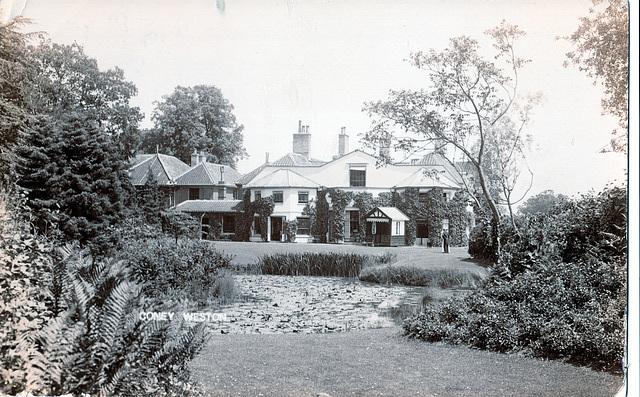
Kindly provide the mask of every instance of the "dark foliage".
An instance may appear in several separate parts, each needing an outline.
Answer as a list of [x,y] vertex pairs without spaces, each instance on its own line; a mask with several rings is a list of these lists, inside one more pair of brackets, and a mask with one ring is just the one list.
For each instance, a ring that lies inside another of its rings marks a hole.
[[428,308],[424,313],[408,319],[403,326],[408,336],[431,341],[443,341],[503,352],[521,352],[529,355],[550,358],[563,358],[579,364],[615,371],[619,371],[625,345],[626,271],[626,191],[621,188],[608,188],[600,194],[585,196],[577,200],[561,203],[548,213],[518,218],[519,232],[508,230],[503,234],[505,243],[490,278],[484,286],[468,296],[451,299],[440,306]]

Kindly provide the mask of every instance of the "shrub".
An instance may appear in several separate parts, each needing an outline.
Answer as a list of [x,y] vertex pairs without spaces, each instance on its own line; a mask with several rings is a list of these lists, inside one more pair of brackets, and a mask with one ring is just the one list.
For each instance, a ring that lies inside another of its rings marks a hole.
[[220,272],[231,267],[232,257],[216,251],[211,243],[198,240],[182,240],[177,243],[168,238],[161,238],[141,241],[132,241],[123,249],[120,258],[125,260],[131,269],[132,277],[138,282],[143,284],[145,293],[151,297],[172,296],[178,298],[186,298],[203,303],[213,294],[214,285]]
[[424,313],[407,319],[403,327],[406,335],[423,340],[467,344],[475,347],[503,352],[520,352],[546,358],[564,358],[576,363],[609,370],[619,370],[625,343],[626,273],[626,192],[619,188],[611,188],[597,195],[585,196],[578,200],[563,203],[545,214],[526,215],[517,219],[519,230],[507,229],[503,236],[504,248],[496,266],[492,270],[492,276],[482,288],[465,297],[455,297],[436,307],[428,307]]

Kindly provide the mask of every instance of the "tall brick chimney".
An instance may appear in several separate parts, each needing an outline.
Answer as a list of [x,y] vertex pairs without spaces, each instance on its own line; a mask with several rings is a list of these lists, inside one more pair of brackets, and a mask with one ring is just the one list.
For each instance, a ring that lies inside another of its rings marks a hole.
[[349,137],[346,133],[346,127],[341,127],[341,131],[339,135],[339,139],[338,156],[340,157],[345,155],[349,150]]
[[310,141],[311,135],[309,132],[309,126],[303,126],[301,119],[299,122],[298,133],[293,134],[293,153],[299,154],[305,156],[308,160],[310,157]]

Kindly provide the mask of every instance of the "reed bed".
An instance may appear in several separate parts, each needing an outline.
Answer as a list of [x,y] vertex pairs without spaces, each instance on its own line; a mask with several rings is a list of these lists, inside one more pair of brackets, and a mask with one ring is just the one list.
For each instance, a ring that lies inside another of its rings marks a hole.
[[406,266],[378,266],[365,267],[359,274],[359,280],[364,281],[385,284],[400,284],[410,286],[420,286],[446,288],[462,287],[470,288],[474,287],[485,279],[484,275],[467,269],[435,268],[430,268]]
[[350,253],[337,253],[333,252],[319,253],[306,252],[308,253],[286,253],[268,254],[259,258],[257,268],[262,274],[279,275],[312,276],[331,276],[357,278],[363,268],[372,262],[376,263],[380,263],[377,258],[369,255]]

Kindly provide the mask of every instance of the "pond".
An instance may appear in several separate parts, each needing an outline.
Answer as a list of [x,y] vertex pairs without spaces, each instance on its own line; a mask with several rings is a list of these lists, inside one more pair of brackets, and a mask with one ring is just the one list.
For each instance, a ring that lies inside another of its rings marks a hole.
[[361,282],[356,279],[332,277],[255,275],[235,275],[235,280],[238,291],[238,297],[233,304],[222,305],[214,310],[223,321],[209,322],[211,332],[230,333],[319,333],[371,328],[392,327],[402,323],[402,318],[418,310],[423,296],[427,291],[427,287],[411,287],[396,285],[391,286]]

